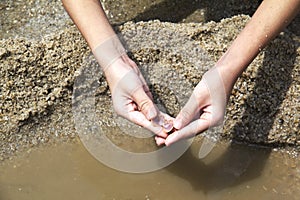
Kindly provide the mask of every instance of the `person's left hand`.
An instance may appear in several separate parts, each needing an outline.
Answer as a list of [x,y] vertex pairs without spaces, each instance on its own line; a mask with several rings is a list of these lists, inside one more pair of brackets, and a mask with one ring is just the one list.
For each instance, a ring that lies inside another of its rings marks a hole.
[[[231,84],[224,86],[221,76],[219,72],[218,68],[213,68],[205,73],[205,74],[194,90],[190,98],[186,104],[180,112],[174,121],[174,125],[175,131],[171,133],[165,138],[157,136],[155,139],[158,146],[164,144],[168,146],[182,139],[192,137],[206,130],[210,127],[220,125],[223,121],[224,117],[227,98],[226,98],[231,90]],[[228,87],[228,89],[224,88]]]

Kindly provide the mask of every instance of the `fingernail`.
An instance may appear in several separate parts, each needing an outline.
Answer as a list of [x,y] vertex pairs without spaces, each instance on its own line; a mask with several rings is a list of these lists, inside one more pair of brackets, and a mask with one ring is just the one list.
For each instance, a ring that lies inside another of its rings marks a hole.
[[155,139],[157,146],[159,146],[163,145],[165,140],[163,138],[157,137]]
[[181,129],[182,124],[181,119],[178,119],[176,118],[173,123],[173,127],[177,129]]
[[174,143],[179,139],[175,138],[178,136],[178,132],[177,131],[173,133],[168,136],[165,141],[165,145],[168,146],[172,145]]

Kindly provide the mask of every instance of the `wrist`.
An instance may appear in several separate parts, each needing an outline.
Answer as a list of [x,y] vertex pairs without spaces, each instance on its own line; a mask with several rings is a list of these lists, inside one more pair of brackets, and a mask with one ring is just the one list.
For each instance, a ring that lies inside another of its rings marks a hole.
[[108,69],[107,68],[115,62],[126,53],[126,49],[124,48],[117,35],[113,35],[113,36],[104,41],[95,47],[92,51],[100,66],[104,72]]
[[228,94],[230,93],[235,83],[244,70],[246,69],[249,63],[247,57],[245,57],[236,53],[236,48],[230,47],[224,55],[218,60],[216,64],[216,69],[217,67],[221,77],[222,77],[225,89]]
[[231,66],[229,65],[221,65],[220,64],[216,65],[216,67],[218,70],[220,76],[222,80],[226,94],[230,94],[232,89],[240,74],[240,73],[236,72],[238,71],[233,70]]
[[128,62],[129,56],[128,58],[127,54],[125,54],[115,59],[114,60],[109,66],[107,66],[104,72],[106,79],[111,90],[112,91],[117,83],[129,72],[132,70],[132,66]]

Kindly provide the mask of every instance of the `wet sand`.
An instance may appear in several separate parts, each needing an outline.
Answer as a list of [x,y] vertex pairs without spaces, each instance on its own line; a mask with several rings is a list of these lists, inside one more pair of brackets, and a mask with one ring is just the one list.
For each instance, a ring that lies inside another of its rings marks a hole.
[[[12,38],[0,40],[1,76],[1,158],[6,157],[12,152],[25,146],[47,142],[49,138],[74,136],[76,135],[71,114],[71,101],[75,71],[79,69],[90,54],[85,42],[74,27],[68,27],[54,35],[49,35],[40,41],[36,41],[24,38]],[[297,150],[300,142],[299,125],[299,64],[299,43],[296,35],[285,31],[263,50],[235,84],[227,109],[226,121],[222,137],[243,142],[278,147],[285,147],[290,146]],[[173,88],[173,101],[169,94],[164,94],[159,87],[163,82],[160,77],[150,77],[148,81],[152,84],[153,93],[157,93],[156,97],[167,106],[169,114],[174,115],[179,112],[178,94],[187,99],[191,91],[201,78],[202,74],[212,66],[214,62],[223,54],[230,43],[250,18],[247,16],[237,16],[217,22],[211,22],[204,24],[183,24],[163,23],[158,21],[142,22],[137,23],[129,22],[117,28],[121,33],[131,51],[131,55],[143,72],[150,63],[164,66],[165,71],[150,69],[147,74],[163,74],[170,77],[175,72],[191,85],[185,88],[181,87],[181,82],[174,81],[170,84]],[[109,93],[104,77],[101,77],[101,96],[109,97]],[[199,54],[190,54],[190,49],[199,50]],[[176,45],[171,48],[167,47],[169,43]],[[110,113],[110,107],[105,107],[107,113]],[[109,118],[112,116],[108,114],[103,117]],[[109,98],[105,100],[109,102]]]

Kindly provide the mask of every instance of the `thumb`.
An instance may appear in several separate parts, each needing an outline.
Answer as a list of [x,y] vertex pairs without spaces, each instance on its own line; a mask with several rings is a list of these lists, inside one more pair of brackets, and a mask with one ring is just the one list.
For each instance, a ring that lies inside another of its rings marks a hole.
[[144,87],[141,87],[137,89],[132,96],[133,99],[138,106],[139,110],[145,115],[148,120],[152,120],[153,119],[157,116],[158,112],[156,107],[155,105],[150,98],[146,93],[143,88]]
[[185,138],[189,138],[193,137],[199,133],[200,133],[208,129],[209,127],[209,120],[207,120],[206,116],[203,116],[203,117],[190,123],[190,124],[181,129],[174,132],[168,136],[165,140],[165,145],[168,146],[180,140]]
[[185,105],[180,112],[174,121],[174,128],[179,129],[181,129],[182,128],[188,124],[193,120],[195,116],[199,111],[200,110],[199,103],[194,93],[193,93],[186,104]]

